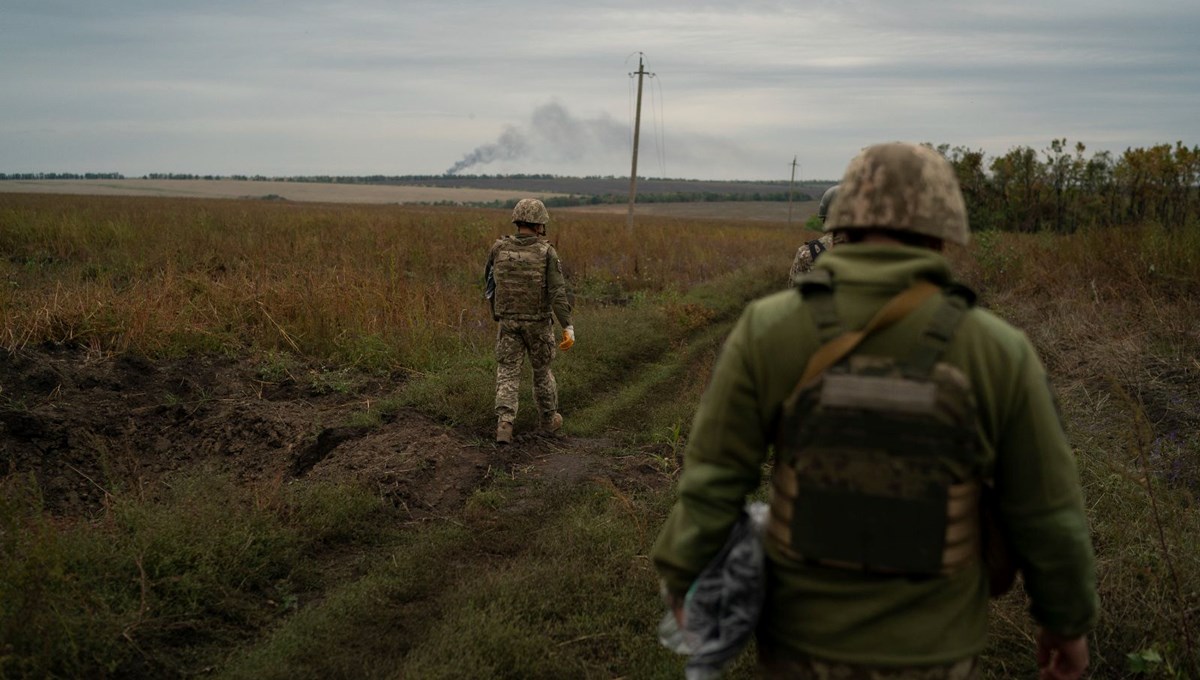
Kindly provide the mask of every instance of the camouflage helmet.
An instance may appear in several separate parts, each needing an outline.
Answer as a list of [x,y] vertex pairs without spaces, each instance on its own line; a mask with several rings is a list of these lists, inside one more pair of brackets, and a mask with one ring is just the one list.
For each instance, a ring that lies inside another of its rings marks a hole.
[[549,214],[543,202],[537,199],[529,198],[519,200],[514,208],[512,216],[512,222],[517,223],[528,223],[542,225],[547,224],[550,220]]
[[834,185],[826,190],[821,197],[817,213],[818,218],[825,223],[829,210],[830,206],[837,194],[840,185]]
[[829,214],[824,226],[824,231],[882,228],[916,233],[962,245],[969,242],[969,231],[964,200],[954,171],[949,162],[936,151],[926,146],[903,143],[888,143],[868,147],[850,162],[842,180],[839,199]]

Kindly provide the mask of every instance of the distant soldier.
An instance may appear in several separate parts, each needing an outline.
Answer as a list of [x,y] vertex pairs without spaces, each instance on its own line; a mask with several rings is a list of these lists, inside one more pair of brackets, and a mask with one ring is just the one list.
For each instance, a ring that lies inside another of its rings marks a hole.
[[[811,269],[817,257],[826,250],[831,249],[836,244],[845,242],[845,238],[841,234],[827,233],[819,238],[805,243],[797,251],[789,273],[789,282],[798,275],[806,273]],[[824,225],[832,203],[837,194],[840,185],[836,185],[826,190],[820,200],[817,216]]]
[[499,324],[496,344],[497,372],[495,411],[497,417],[496,444],[511,444],[513,436],[513,425],[517,412],[521,370],[525,355],[529,356],[533,374],[533,392],[539,408],[541,429],[548,433],[556,433],[564,422],[558,411],[557,387],[550,366],[555,354],[555,341],[552,316],[563,328],[563,337],[559,347],[565,351],[573,345],[575,338],[565,278],[555,248],[544,239],[550,215],[541,200],[527,198],[519,201],[513,210],[512,221],[517,227],[517,234],[501,237],[491,246],[485,271],[485,280],[493,317]]

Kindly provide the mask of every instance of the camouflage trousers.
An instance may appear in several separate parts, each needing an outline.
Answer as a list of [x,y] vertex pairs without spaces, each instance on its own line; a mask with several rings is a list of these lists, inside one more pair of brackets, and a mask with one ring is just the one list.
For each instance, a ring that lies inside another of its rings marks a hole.
[[779,658],[762,651],[760,646],[759,665],[760,676],[767,679],[810,680],[978,680],[980,673],[977,658],[971,657],[951,664],[915,667],[884,667],[859,665],[808,658]]
[[556,352],[552,321],[548,320],[534,321],[518,321],[505,319],[500,321],[496,343],[497,372],[495,410],[498,421],[513,422],[517,413],[521,373],[525,356],[529,355],[533,376],[533,394],[540,410],[540,418],[544,420],[558,410],[557,386],[550,367]]

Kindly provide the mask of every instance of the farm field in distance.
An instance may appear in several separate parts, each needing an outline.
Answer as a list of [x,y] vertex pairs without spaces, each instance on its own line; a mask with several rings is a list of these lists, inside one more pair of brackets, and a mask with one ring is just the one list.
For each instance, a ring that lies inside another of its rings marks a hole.
[[[57,179],[53,180],[0,180],[0,193],[42,193],[96,195],[182,197],[240,199],[261,199],[270,197],[282,200],[306,202],[353,203],[393,203],[480,202],[501,201],[511,199],[514,192],[497,189],[480,189],[401,185],[340,184],[309,182],[259,181],[223,179],[217,180],[182,179]],[[538,192],[535,197],[546,198],[560,194],[554,192]]]
[[[620,178],[462,177],[450,176],[391,180],[374,183],[224,179],[12,179],[0,181],[0,193],[42,193],[95,195],[254,199],[303,202],[412,204],[501,204],[533,196],[544,200],[573,197],[627,196],[629,180]],[[817,210],[815,200],[832,182],[796,183],[792,188],[793,202],[778,199],[788,196],[788,183],[646,179],[640,182],[638,214],[704,219],[759,219],[788,221],[790,211],[793,223],[801,224]],[[569,210],[626,214],[627,202],[621,201],[565,208]],[[756,196],[775,196],[775,200],[756,200]],[[718,199],[734,197],[739,200],[727,201]]]
[[[573,677],[680,677],[683,662],[658,646],[654,630],[662,609],[647,552],[671,503],[691,416],[724,337],[746,301],[780,289],[815,202],[797,202],[791,228],[783,202],[645,204],[633,231],[626,229],[624,205],[553,209],[550,230],[575,296],[578,343],[555,360],[566,436],[535,436],[527,374],[514,446],[498,450],[491,442],[495,328],[481,296],[482,264],[493,238],[511,231],[507,210],[338,199],[258,200],[270,191],[233,189],[235,198],[0,193],[0,609],[0,677]],[[1141,224],[1062,235],[986,232],[948,255],[982,303],[1027,331],[1047,364],[1079,462],[1097,547],[1103,616],[1093,639],[1093,678],[1186,677],[1187,647],[1200,622],[1200,362],[1200,233]],[[1016,592],[994,603],[985,677],[1031,677],[1033,656],[1027,600]],[[746,654],[729,676],[753,678],[753,655]]]

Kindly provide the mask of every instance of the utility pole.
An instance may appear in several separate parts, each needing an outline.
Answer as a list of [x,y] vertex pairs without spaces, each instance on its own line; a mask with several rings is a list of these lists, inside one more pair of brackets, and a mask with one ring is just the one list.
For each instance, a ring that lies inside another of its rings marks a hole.
[[789,183],[788,200],[788,226],[790,227],[792,223],[792,210],[793,188],[796,173],[797,161],[797,157],[794,156],[791,166],[791,178]]
[[637,169],[640,129],[640,120],[643,86],[643,77],[647,75],[654,75],[646,72],[643,66],[643,54],[639,51],[639,61],[638,70],[633,74],[638,76],[632,155],[632,166],[631,170],[627,227],[631,231],[633,227],[634,205],[636,198]]

